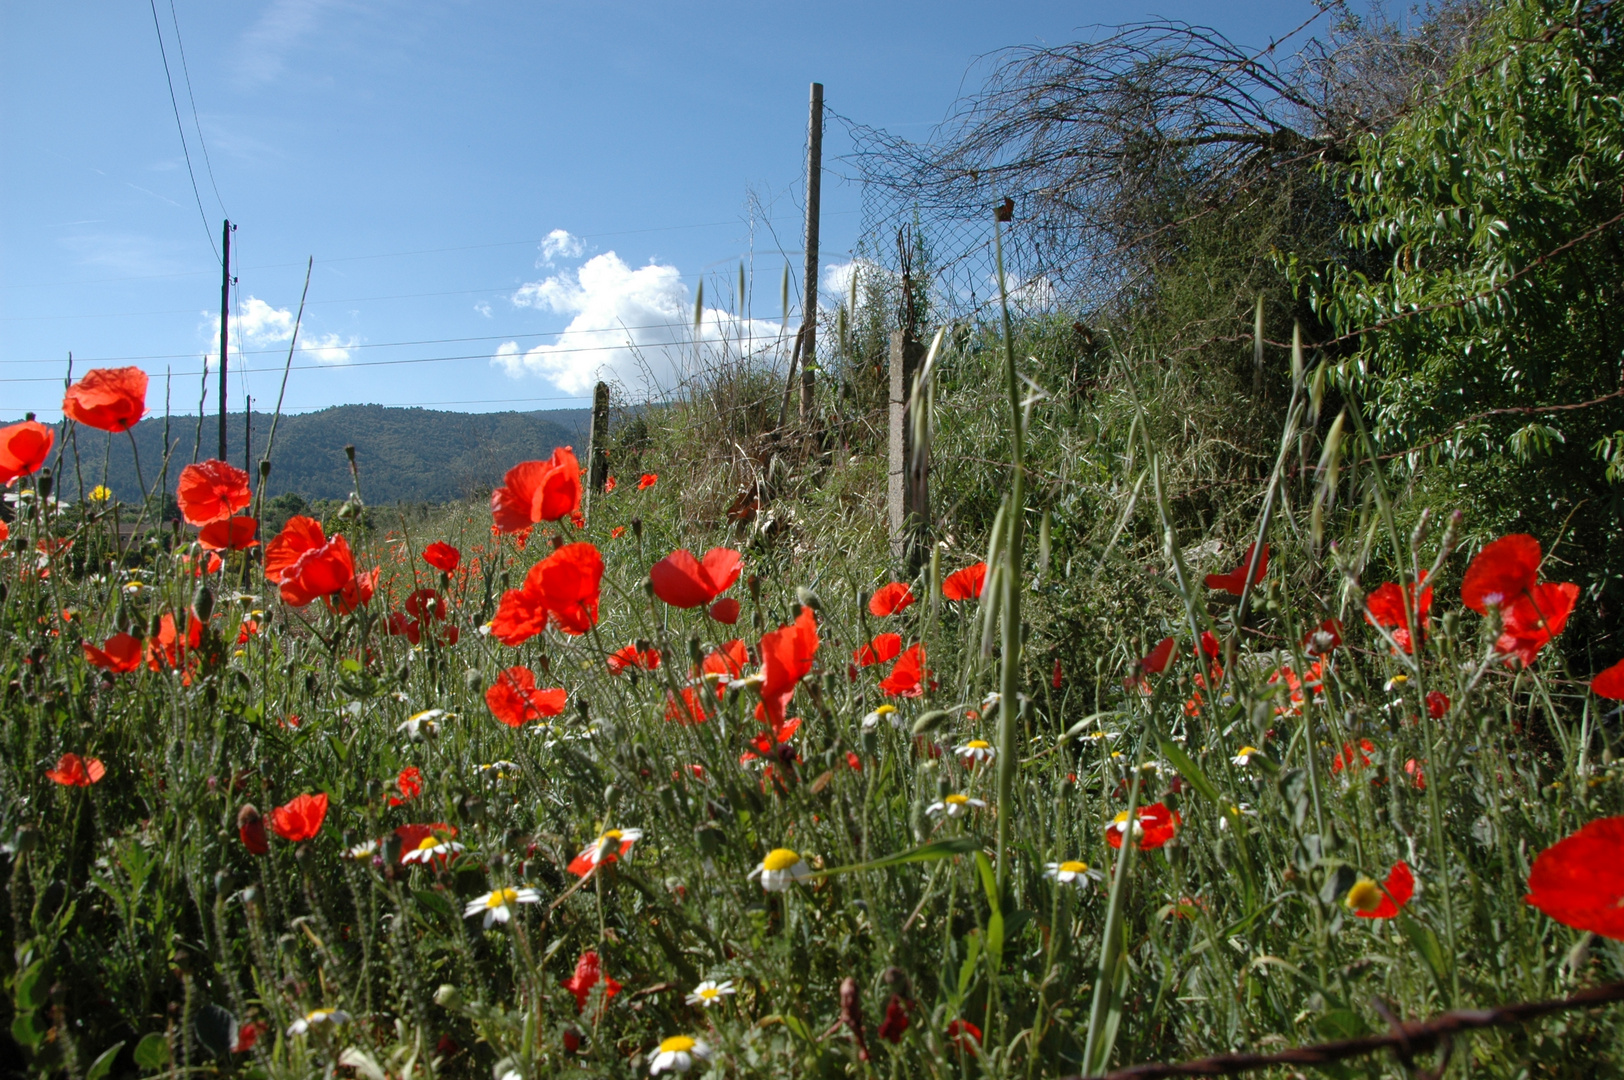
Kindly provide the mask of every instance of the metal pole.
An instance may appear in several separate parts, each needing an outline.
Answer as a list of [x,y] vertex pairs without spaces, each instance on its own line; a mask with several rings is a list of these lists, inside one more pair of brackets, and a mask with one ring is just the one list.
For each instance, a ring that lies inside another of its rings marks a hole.
[[815,355],[819,260],[819,230],[821,175],[821,149],[823,129],[823,84],[815,82],[811,84],[810,97],[806,186],[806,208],[803,307],[804,336],[801,345],[802,364],[800,410],[802,421],[808,420],[813,412],[815,377],[814,363]]
[[232,227],[227,219],[223,224],[222,235],[222,280],[221,295],[218,403],[219,407],[218,440],[218,460],[225,462],[227,458],[227,362],[229,297],[231,281],[230,270],[230,238]]

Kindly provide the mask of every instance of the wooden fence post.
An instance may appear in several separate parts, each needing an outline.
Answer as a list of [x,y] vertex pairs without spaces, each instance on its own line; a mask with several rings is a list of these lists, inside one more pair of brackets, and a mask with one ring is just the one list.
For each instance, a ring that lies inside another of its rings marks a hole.
[[609,389],[605,382],[600,381],[596,384],[590,427],[588,457],[588,484],[587,513],[591,511],[592,495],[603,493],[608,477],[608,445],[609,427],[608,423]]
[[888,511],[892,556],[899,563],[905,563],[910,572],[917,569],[926,548],[923,534],[929,519],[927,475],[928,463],[914,461],[913,419],[910,415],[909,400],[923,351],[919,342],[903,330],[893,330],[889,341]]

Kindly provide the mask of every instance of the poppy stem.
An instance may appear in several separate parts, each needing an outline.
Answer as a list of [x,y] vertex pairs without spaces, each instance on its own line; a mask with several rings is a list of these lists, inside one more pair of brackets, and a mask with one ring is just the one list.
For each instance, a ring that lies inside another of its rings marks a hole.
[[1001,307],[1005,373],[1010,406],[1012,479],[1006,522],[1008,531],[1004,545],[1004,572],[1000,577],[1002,617],[1002,648],[1000,676],[999,741],[997,784],[997,886],[1002,895],[1010,875],[1009,840],[1014,809],[1013,782],[1017,764],[1017,739],[1020,710],[1018,704],[1022,646],[1021,625],[1021,600],[1025,481],[1024,421],[1019,378],[1015,360],[1002,248],[1002,229],[995,217],[994,230]]

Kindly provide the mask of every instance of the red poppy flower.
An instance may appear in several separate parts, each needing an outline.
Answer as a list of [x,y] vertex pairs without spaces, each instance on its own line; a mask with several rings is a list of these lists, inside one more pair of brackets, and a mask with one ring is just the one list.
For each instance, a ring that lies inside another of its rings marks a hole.
[[65,753],[59,760],[55,768],[46,771],[45,776],[59,785],[68,786],[90,786],[102,779],[105,774],[105,767],[98,758],[83,758],[73,753]]
[[[1349,893],[1349,901],[1357,917],[1373,919],[1390,919],[1396,917],[1400,909],[1408,903],[1414,892],[1414,880],[1412,872],[1405,862],[1400,861],[1394,864],[1382,885],[1379,901],[1367,911],[1359,902],[1368,898],[1360,896],[1360,887],[1357,883]],[[1373,884],[1366,880],[1365,885]]]
[[506,590],[490,623],[490,635],[502,643],[512,646],[517,646],[545,630],[548,614],[544,594],[521,588]]
[[613,475],[606,478],[603,489],[605,494],[613,492],[618,484],[617,480]]
[[617,539],[624,535],[627,530],[625,526],[617,526],[612,528],[610,534],[611,539]]
[[[1252,559],[1256,544],[1254,543],[1248,546],[1245,554],[1236,568],[1227,574],[1207,574],[1204,581],[1207,588],[1226,591],[1237,596],[1242,594],[1246,585],[1246,571]],[[1264,544],[1258,564],[1251,580],[1252,585],[1258,583],[1266,573],[1269,560],[1269,546]]]
[[764,680],[760,693],[768,715],[775,723],[785,720],[785,709],[799,683],[811,670],[819,642],[815,616],[811,608],[803,607],[794,624],[763,635],[760,644]]
[[369,599],[376,580],[376,573],[366,582],[357,582],[353,556],[344,537],[338,534],[328,540],[318,522],[308,517],[296,516],[289,520],[281,532],[265,548],[265,573],[267,580],[279,585],[282,600],[292,606],[303,608],[315,599],[346,591],[350,594],[341,598],[341,605],[348,604],[350,610]]
[[1140,659],[1137,664],[1138,670],[1145,674],[1159,674],[1164,671],[1174,652],[1175,642],[1174,637],[1167,637],[1160,641],[1148,655]]
[[1521,595],[1533,587],[1537,579],[1542,555],[1539,541],[1528,534],[1513,534],[1501,538],[1485,546],[1472,561],[1463,579],[1461,589],[1463,605],[1480,614],[1486,614],[1489,607],[1499,607]]
[[491,625],[492,635],[505,644],[518,645],[543,630],[549,617],[566,633],[577,636],[586,633],[597,621],[604,564],[596,548],[588,542],[563,545],[528,571],[523,587],[505,593]]
[[530,721],[558,715],[563,711],[568,698],[563,688],[537,689],[534,674],[526,667],[514,666],[503,671],[492,686],[487,689],[485,696],[488,707],[497,719],[508,726],[518,728]]
[[748,651],[742,639],[736,639],[723,645],[706,656],[701,665],[701,673],[725,676],[730,680],[741,676],[745,665],[749,663]]
[[530,461],[519,464],[505,473],[504,484],[492,492],[490,505],[495,529],[505,533],[525,533],[539,522],[560,520],[579,509],[581,500],[580,466],[570,447],[556,448],[548,461]]
[[245,846],[254,855],[263,856],[269,853],[268,840],[261,815],[252,804],[246,804],[239,809],[238,820],[239,836]]
[[902,640],[899,634],[887,632],[876,635],[871,642],[860,647],[854,651],[853,658],[855,663],[863,668],[878,663],[888,662],[898,656],[902,650]]
[[1621,660],[1598,674],[1590,683],[1590,689],[1599,696],[1614,700],[1624,700],[1624,660]]
[[672,606],[687,609],[709,604],[738,580],[741,573],[741,555],[735,550],[719,547],[707,552],[701,561],[686,550],[678,550],[655,564],[650,570],[650,578],[655,596]]
[[[1183,819],[1178,812],[1169,810],[1163,803],[1158,802],[1147,806],[1141,806],[1138,810],[1134,831],[1138,838],[1138,845],[1141,850],[1153,850],[1166,844],[1175,834]],[[1109,847],[1121,849],[1123,835],[1128,829],[1128,815],[1125,811],[1118,814],[1114,820],[1107,826],[1106,837]]]
[[897,994],[892,993],[887,1001],[884,1017],[878,1029],[879,1037],[894,1044],[899,1043],[910,1023],[909,1010],[911,1002]]
[[251,498],[248,473],[222,461],[211,459],[200,463],[190,464],[181,470],[176,493],[178,506],[185,521],[193,526],[202,526],[226,519],[250,504]]
[[704,723],[708,717],[701,697],[692,686],[684,686],[680,692],[680,696],[668,693],[665,711],[665,719],[669,722],[688,724]]
[[1345,743],[1341,751],[1334,756],[1331,768],[1333,774],[1341,772],[1345,769],[1352,771],[1368,766],[1371,760],[1369,754],[1375,751],[1375,746],[1369,739],[1363,738],[1358,741],[1357,750],[1352,742]]
[[201,547],[207,550],[244,550],[258,546],[257,533],[257,519],[247,514],[210,522],[199,531],[198,540]]
[[1427,693],[1425,699],[1429,717],[1433,719],[1441,719],[1447,712],[1451,703],[1449,697],[1440,691],[1435,690]]
[[389,800],[390,806],[398,806],[418,797],[424,791],[424,779],[420,770],[417,766],[408,766],[400,771],[397,777],[397,787],[400,793],[399,797],[391,796]]
[[1342,645],[1344,628],[1340,620],[1329,617],[1304,636],[1301,645],[1310,656],[1322,656]]
[[[351,613],[358,608],[367,604],[375,593],[376,585],[381,573],[381,568],[375,568],[369,571],[355,575],[341,587],[337,593],[323,597],[330,610],[342,615]],[[343,537],[335,537],[335,541],[342,543]]]
[[942,585],[942,595],[950,601],[956,601],[979,598],[983,590],[987,571],[987,564],[983,561],[948,575]]
[[1571,583],[1542,583],[1531,587],[1501,607],[1502,632],[1496,642],[1496,650],[1510,658],[1515,657],[1525,666],[1531,665],[1544,645],[1562,631],[1579,595],[1578,585]]
[[565,868],[578,877],[586,877],[601,865],[616,862],[623,856],[629,857],[635,843],[642,835],[640,830],[630,830],[626,832],[616,829],[604,833],[578,853]]
[[328,810],[328,796],[324,793],[310,794],[306,793],[296,797],[288,803],[271,811],[271,827],[276,834],[285,840],[296,843],[310,840],[319,833]]
[[1064,674],[1061,662],[1057,657],[1053,666],[1051,682],[1052,689],[1059,691],[1062,687]]
[[432,566],[447,574],[454,573],[460,564],[461,554],[457,548],[444,542],[436,541],[428,546],[422,553],[423,559]]
[[724,598],[713,604],[708,610],[711,618],[725,625],[733,625],[737,620],[741,610],[739,602],[732,598]]
[[946,1031],[949,1041],[955,1044],[960,1050],[973,1056],[978,1056],[982,1033],[976,1025],[967,1020],[955,1019],[948,1024]]
[[640,478],[638,484],[638,491],[645,490],[655,485],[658,480],[658,475],[654,473],[644,473]]
[[93,369],[69,388],[64,398],[63,411],[70,418],[89,427],[110,432],[123,432],[134,426],[144,414],[148,380],[147,374],[137,366],[112,369]]
[[43,467],[54,444],[54,430],[36,421],[30,420],[0,428],[0,485],[8,485],[20,477],[30,475]]
[[1616,940],[1624,939],[1624,854],[1624,816],[1594,820],[1539,854],[1531,870],[1525,901],[1560,923]]
[[160,618],[158,634],[148,638],[146,643],[147,665],[151,671],[160,671],[166,667],[176,669],[184,666],[188,652],[201,648],[203,623],[193,615],[188,618],[185,640],[181,639],[175,615],[171,613],[166,613]]
[[118,674],[134,672],[140,667],[142,656],[142,642],[128,633],[120,633],[111,636],[100,650],[88,642],[81,643],[86,660],[94,666]]
[[901,612],[916,601],[907,583],[891,582],[877,590],[870,599],[868,605],[869,611],[877,617],[886,617]]
[[636,644],[630,644],[607,657],[607,665],[611,674],[617,675],[628,668],[641,668],[647,670],[657,669],[661,661],[660,653],[652,648],[641,648]]
[[1406,594],[1412,607],[1415,620],[1424,637],[1434,592],[1430,586],[1424,588],[1417,599],[1413,583],[1402,591],[1397,583],[1389,582],[1382,585],[1366,597],[1366,620],[1372,624],[1389,629],[1396,644],[1406,653],[1414,652],[1405,611]]
[[257,1042],[259,1036],[265,1033],[269,1029],[267,1024],[259,1022],[250,1022],[239,1026],[237,1039],[231,1049],[231,1053],[243,1053],[249,1051]]
[[1405,760],[1404,771],[1411,777],[1416,790],[1426,791],[1426,782],[1422,763],[1413,758]]
[[589,950],[581,953],[572,977],[560,984],[575,996],[578,1004],[578,1012],[583,1011],[592,992],[601,979],[604,986],[602,1000],[605,1004],[621,989],[621,985],[612,977],[602,973],[598,952]]
[[921,696],[924,691],[922,683],[930,674],[925,668],[925,655],[923,645],[917,642],[901,654],[887,677],[880,682],[880,688],[888,695],[912,698]]

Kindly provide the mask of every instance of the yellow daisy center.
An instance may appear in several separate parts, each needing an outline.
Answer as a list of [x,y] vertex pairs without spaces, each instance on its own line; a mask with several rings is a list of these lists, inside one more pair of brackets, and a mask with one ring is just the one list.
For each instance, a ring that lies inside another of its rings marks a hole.
[[874,711],[876,715],[886,715],[896,713],[896,707],[890,704],[880,704]]
[[617,829],[606,830],[600,839],[603,841],[618,840],[622,839],[623,833]]
[[714,999],[720,996],[720,991],[715,987],[706,986],[697,990],[697,996],[707,1000]]
[[986,749],[990,748],[990,743],[985,740],[978,739],[974,739],[967,742],[966,746],[970,749]]
[[673,1036],[662,1041],[658,1048],[661,1053],[671,1052],[676,1053],[692,1051],[696,1044],[696,1040],[687,1036]]
[[963,805],[969,803],[969,797],[962,794],[955,793],[945,796],[943,801],[947,804],[952,805]]
[[1239,757],[1248,757],[1258,752],[1256,748],[1251,746],[1243,746],[1238,752],[1236,756]]
[[1080,861],[1068,860],[1059,864],[1059,871],[1063,873],[1078,874],[1083,874],[1089,869],[1088,864]]
[[1354,910],[1367,913],[1375,910],[1380,906],[1383,896],[1381,889],[1375,882],[1367,878],[1360,878],[1349,890],[1345,901],[1348,907]]
[[763,869],[770,871],[781,871],[789,869],[801,861],[799,855],[793,850],[786,848],[778,848],[769,852],[763,860]]
[[494,909],[508,906],[517,903],[517,890],[509,888],[492,891],[488,896],[486,904],[487,908]]
[[417,847],[417,850],[428,850],[437,847],[439,843],[438,839],[431,835],[423,838]]

